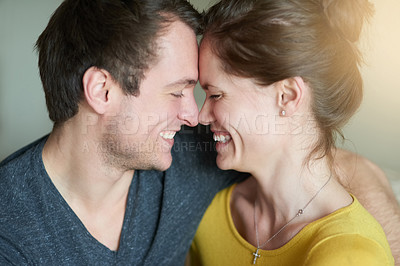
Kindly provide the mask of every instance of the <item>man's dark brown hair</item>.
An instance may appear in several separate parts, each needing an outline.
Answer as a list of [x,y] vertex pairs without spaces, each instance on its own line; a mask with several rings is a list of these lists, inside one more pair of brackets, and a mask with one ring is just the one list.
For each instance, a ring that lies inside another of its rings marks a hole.
[[86,70],[91,67],[107,70],[127,94],[138,95],[140,83],[145,71],[157,60],[157,37],[163,34],[163,29],[173,21],[180,20],[192,28],[197,35],[199,33],[200,17],[199,13],[186,0],[125,0],[66,0],[58,8],[52,16],[46,28],[35,43],[39,56],[39,68],[45,94],[50,119],[54,121],[56,125],[66,121],[78,112],[78,103],[82,100],[83,94],[82,79]]

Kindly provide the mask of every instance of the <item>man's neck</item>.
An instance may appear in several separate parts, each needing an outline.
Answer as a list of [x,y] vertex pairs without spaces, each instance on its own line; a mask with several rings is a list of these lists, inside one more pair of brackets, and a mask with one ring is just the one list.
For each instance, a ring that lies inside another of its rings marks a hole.
[[122,228],[129,188],[133,175],[134,171],[121,171],[108,166],[102,162],[101,155],[96,150],[96,137],[85,134],[73,134],[74,130],[62,128],[56,130],[51,133],[44,147],[43,154],[43,160],[47,173],[57,189],[71,208],[79,218],[91,234],[100,242],[112,250],[118,249],[120,236]]

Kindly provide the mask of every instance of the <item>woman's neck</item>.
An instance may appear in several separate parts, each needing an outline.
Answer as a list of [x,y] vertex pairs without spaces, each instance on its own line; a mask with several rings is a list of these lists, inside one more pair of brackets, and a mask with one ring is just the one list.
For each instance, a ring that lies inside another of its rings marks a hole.
[[[259,244],[263,243],[281,229],[288,221],[293,220],[289,225],[263,248],[272,249],[279,247],[285,244],[307,224],[351,203],[348,194],[336,181],[332,175],[325,159],[318,160],[308,166],[304,166],[303,161],[287,155],[284,159],[272,161],[264,164],[252,172],[253,177],[237,186],[234,191],[231,202],[232,217],[240,234],[253,245],[257,246],[255,227],[255,222],[258,228]],[[305,208],[304,215],[296,216],[299,210]],[[336,201],[337,196],[342,200]],[[336,202],[330,201],[334,197]],[[256,214],[255,219],[254,210]]]

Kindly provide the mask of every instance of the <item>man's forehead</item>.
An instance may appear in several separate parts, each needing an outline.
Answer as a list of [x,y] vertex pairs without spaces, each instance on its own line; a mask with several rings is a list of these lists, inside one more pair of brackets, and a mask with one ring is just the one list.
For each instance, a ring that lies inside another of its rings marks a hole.
[[157,58],[155,62],[145,73],[144,80],[153,84],[157,84],[164,88],[182,88],[190,85],[194,86],[197,82],[198,76],[198,48],[196,36],[191,28],[182,22],[176,21],[168,25],[168,29],[163,32],[163,35],[158,37],[157,42]]

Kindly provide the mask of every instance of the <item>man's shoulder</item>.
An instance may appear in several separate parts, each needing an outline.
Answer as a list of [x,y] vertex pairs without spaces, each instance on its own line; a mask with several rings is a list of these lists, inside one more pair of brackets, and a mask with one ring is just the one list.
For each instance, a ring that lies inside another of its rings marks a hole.
[[215,144],[212,138],[212,132],[208,126],[199,125],[193,128],[187,127],[183,127],[181,131],[176,135],[175,143],[172,149],[173,160],[170,169],[166,171],[176,177],[180,176],[184,178],[190,177],[190,183],[197,187],[205,187],[208,191],[213,187],[218,189],[217,191],[233,183],[244,179],[249,174],[243,174],[233,171],[224,171],[219,169],[216,164],[217,153],[215,148]]
[[41,152],[44,144],[47,138],[47,136],[41,138],[22,148],[9,156],[0,163],[0,199],[7,197],[18,192],[17,190],[19,189],[23,190],[29,183],[29,179],[37,175],[41,165]]
[[30,160],[32,156],[36,153],[41,153],[41,149],[43,148],[44,143],[48,137],[48,135],[45,136],[27,145],[13,153],[0,162],[0,173],[3,174],[3,171],[9,170],[14,168],[19,169],[21,164],[23,164]]
[[177,133],[174,144],[171,151],[173,158],[173,160],[171,168],[177,168],[181,169],[184,168],[189,171],[208,171],[212,170],[213,171],[218,170],[215,163],[216,157],[216,153],[215,146],[212,140],[211,133],[208,127],[200,125],[195,127],[183,127],[181,131]]
[[176,158],[181,162],[189,162],[193,161],[193,163],[198,162],[215,164],[216,153],[215,146],[212,140],[212,133],[209,128],[205,126],[200,125],[195,127],[183,127],[181,131],[176,135],[175,140],[174,146],[172,148],[172,155]]

